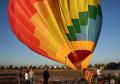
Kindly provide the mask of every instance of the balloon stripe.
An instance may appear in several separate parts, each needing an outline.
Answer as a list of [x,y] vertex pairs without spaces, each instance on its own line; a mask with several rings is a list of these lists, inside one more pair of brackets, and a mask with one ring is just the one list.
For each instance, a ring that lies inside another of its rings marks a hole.
[[25,25],[28,30],[29,28],[29,32],[30,31],[33,33],[35,29],[35,27],[32,23],[24,12],[18,4],[16,3],[14,11],[14,13],[16,16],[21,22],[21,23]]
[[17,20],[16,16],[15,16],[10,8],[10,4],[9,3],[8,10],[8,14],[10,22],[10,24],[12,31],[16,34],[15,28],[15,24]]
[[91,5],[97,7],[97,0],[88,0],[88,5]]
[[[15,29],[16,27],[15,25],[16,25],[16,21],[18,21],[16,17],[11,10],[9,6],[9,11],[8,12],[9,12],[9,16],[12,16],[8,18],[9,18],[12,24],[11,25],[12,25],[12,30],[14,30],[15,33],[17,37],[18,37],[22,42],[25,43],[27,46],[30,47],[31,49],[40,54],[39,54],[47,56],[47,53],[42,50],[36,47],[33,45],[32,41],[29,41],[24,36],[23,34],[20,34],[21,32],[20,31],[16,31],[17,29]],[[20,25],[18,25],[20,27]],[[13,23],[15,23],[13,24]],[[22,31],[23,32],[23,30]],[[24,39],[25,38],[25,39]],[[51,59],[51,58],[50,59]]]
[[20,33],[23,34],[26,38],[30,40],[31,42],[32,43],[37,46],[41,45],[40,44],[40,42],[34,35],[33,37],[33,33],[30,32],[18,19],[15,25],[16,29],[16,31],[22,32]]
[[78,0],[68,0],[69,4],[68,2],[69,6],[68,4],[69,8],[68,6],[70,14],[70,15],[72,19],[79,19],[79,13],[78,15],[79,10],[78,5]]
[[97,4],[101,5],[100,4],[100,0],[97,0]]
[[97,14],[101,17],[102,17],[102,13],[101,10],[102,12],[101,7],[98,3],[97,8]]
[[96,41],[95,39],[96,45],[99,38],[102,26],[102,18],[101,17],[97,15],[96,26],[97,30],[96,28],[96,37],[95,35]]
[[78,4],[79,12],[84,12],[88,11],[88,0],[78,0]]
[[[34,35],[39,39],[41,44],[40,43],[40,48],[46,51],[47,53],[48,51],[48,55],[51,57],[55,57],[55,54],[53,54],[61,51],[57,49],[60,47],[58,46],[62,46],[60,45],[64,42],[60,43],[54,39],[52,33],[51,35],[47,28],[45,28],[46,26],[42,23],[38,14],[36,13],[31,19],[31,20],[36,26],[37,27],[39,28],[36,28],[35,33]],[[47,46],[46,43],[45,42],[47,42]],[[64,55],[59,55],[62,56]],[[66,47],[65,45],[64,47]],[[41,26],[38,26],[39,25]],[[52,52],[54,53],[51,53]]]
[[[90,50],[92,52],[94,48],[95,42],[91,41],[86,41],[82,40],[80,41],[71,41],[71,42],[73,46],[74,47],[78,49],[76,50]],[[79,43],[79,47],[78,45]]]
[[60,6],[62,10],[62,12],[64,16],[67,27],[67,29],[69,33],[68,35],[68,33],[65,35],[69,36],[69,38],[73,40],[77,40],[75,33],[75,29],[73,25],[72,20],[70,15],[69,8],[70,4],[69,1],[65,0],[60,0]]
[[31,18],[34,13],[36,13],[36,11],[33,6],[31,2],[29,1],[31,0],[27,1],[29,0],[17,0],[17,2],[21,7],[25,13],[26,13],[29,18]]
[[67,26],[69,31],[70,36],[71,34],[72,40],[76,41],[77,40],[74,30],[73,26]]
[[80,33],[80,28],[79,15],[79,11],[78,4],[78,0],[70,0],[69,2],[70,6],[69,4],[70,8],[69,6],[70,10],[69,9],[70,13],[70,16],[74,27],[75,33]]
[[[58,46],[60,45],[60,42],[55,39],[54,36],[57,33],[51,34],[50,31],[48,30],[48,27],[41,21],[41,19],[38,13],[35,14],[35,15],[32,16],[31,20],[35,25],[37,29],[36,29],[37,31],[35,32],[35,34],[37,38],[40,39],[40,35],[42,35],[41,37],[44,37],[44,40],[45,40],[50,43],[52,49],[53,48],[53,50],[57,50],[56,48],[58,47],[55,47],[55,44]],[[54,43],[56,43],[54,44]]]
[[78,61],[79,65],[81,62],[82,69],[84,68],[88,68],[86,67],[90,65],[89,64],[91,58],[93,54],[92,52],[86,59],[79,63]]
[[76,33],[81,33],[80,27],[80,23],[79,19],[72,19],[73,25]]
[[82,36],[81,40],[86,40],[87,42],[88,38],[88,26],[80,26],[81,30],[81,38]]
[[[56,53],[56,49],[54,49],[53,44],[50,43],[50,41],[51,39],[47,39],[46,36],[44,34],[47,34],[45,33],[46,31],[44,31],[44,32],[39,29],[39,28],[36,28],[34,35],[36,36],[36,38],[40,40],[40,45],[39,45],[40,48],[46,51],[46,52],[50,53],[49,56],[55,56],[55,53]],[[45,42],[47,42],[47,46]],[[50,45],[48,46],[48,45]],[[43,32],[43,33],[42,33]],[[51,38],[51,37],[50,37]]]
[[[39,15],[42,19],[42,20],[46,26],[46,27],[50,32],[57,41],[58,39],[58,42],[61,42],[65,39],[62,38],[62,34],[59,28],[59,26],[56,21],[51,9],[50,10],[50,6],[49,6],[47,1],[43,1],[45,2],[40,2],[34,3],[34,6],[39,14]],[[46,12],[41,12],[44,11]],[[44,9],[44,10],[43,11],[43,9]]]
[[[69,47],[71,50],[71,44],[70,44],[68,39],[65,33],[65,32],[68,33],[69,33],[69,32],[67,28],[67,26],[65,22],[64,17],[62,12],[61,7],[58,0],[48,0],[50,7],[55,17],[56,21],[59,26],[59,28],[61,32],[64,39],[64,41],[62,42],[67,43],[68,46],[66,47]],[[70,37],[71,37],[71,36],[70,35]],[[65,46],[66,46],[66,45],[65,44]],[[60,52],[60,51],[59,50],[59,52]]]
[[70,4],[68,4],[70,3],[65,0],[60,0],[60,6],[62,10],[62,12],[64,16],[65,20],[69,33],[70,34],[67,33],[66,35],[72,40],[77,40],[75,33],[76,33],[75,30],[74,26],[73,25],[71,17],[69,12],[69,8],[68,10]]
[[72,26],[72,22],[70,16],[68,7],[68,3],[67,0],[59,0],[60,2],[59,1],[60,5],[60,6],[62,10],[66,24],[68,26]]
[[27,39],[23,34],[22,35],[20,31],[17,31],[17,36],[20,40],[21,41],[25,44],[31,49],[36,52],[42,55],[47,57],[47,58],[51,59],[53,58],[49,58],[47,53],[41,49],[37,46],[34,45],[31,40]]
[[80,20],[80,24],[81,26],[85,26],[88,25],[88,12],[80,12],[79,14]]
[[[70,53],[68,56],[68,57],[73,64],[75,63],[75,64],[80,61],[82,62],[87,56],[91,54],[91,51],[87,50],[76,50],[76,52],[74,53]],[[79,65],[80,65],[80,64],[79,63]]]
[[89,12],[88,10],[89,18],[91,18],[96,19],[97,11],[97,7],[90,5],[88,6]]
[[[30,26],[32,32],[31,33],[28,32],[30,32],[26,26],[26,29],[27,31],[24,30],[23,25],[20,21],[19,19],[20,24],[15,23],[18,22],[18,19],[14,21],[14,25],[13,29],[15,33],[18,29],[20,31],[21,29],[21,32],[25,34],[28,38],[32,38],[30,39],[34,41],[32,42],[38,45],[39,45],[39,41],[35,39],[35,36],[34,38],[32,34],[35,28],[33,26],[33,30],[31,25],[30,24],[31,28]],[[15,17],[14,14],[12,12],[11,8],[9,8],[9,14],[10,14],[14,17],[12,18],[16,17],[17,19],[17,14]],[[14,13],[15,12],[17,11],[14,9]],[[30,34],[32,35],[30,37],[29,33]],[[16,14],[17,13],[15,13],[15,14]],[[19,27],[16,27],[17,26]]]
[[32,2],[30,3],[35,3],[41,1],[45,1],[43,0],[29,0]]
[[88,40],[95,42],[96,41],[96,37],[95,37],[98,30],[97,31],[96,20],[90,18],[89,20],[88,18]]

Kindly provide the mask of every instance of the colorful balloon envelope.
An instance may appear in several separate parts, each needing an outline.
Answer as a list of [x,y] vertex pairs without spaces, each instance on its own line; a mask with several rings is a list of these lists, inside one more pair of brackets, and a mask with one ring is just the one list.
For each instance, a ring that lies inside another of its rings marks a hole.
[[43,56],[55,61],[62,63],[74,69],[78,70],[82,68],[86,68],[88,65],[98,40],[100,34],[102,23],[102,14],[99,0],[9,0],[8,10],[8,14],[11,27],[12,30],[15,34],[18,39],[27,46],[34,51],[38,53]]

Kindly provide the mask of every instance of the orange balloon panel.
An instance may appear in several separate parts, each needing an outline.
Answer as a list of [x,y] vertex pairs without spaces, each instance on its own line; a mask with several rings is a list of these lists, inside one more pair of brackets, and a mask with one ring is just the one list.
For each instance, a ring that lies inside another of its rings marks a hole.
[[97,43],[101,28],[102,20],[102,15],[99,0],[9,0],[8,10],[8,14],[11,27],[12,30],[15,34],[18,39],[27,46],[34,51],[38,53],[43,56],[55,61],[65,64],[70,67],[74,69],[79,69],[87,67],[89,63],[89,61],[91,57],[95,47]]

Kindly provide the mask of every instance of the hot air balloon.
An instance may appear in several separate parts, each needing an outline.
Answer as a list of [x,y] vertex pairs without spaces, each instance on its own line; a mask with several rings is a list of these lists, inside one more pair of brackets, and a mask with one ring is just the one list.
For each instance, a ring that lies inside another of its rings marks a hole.
[[18,39],[32,50],[45,57],[50,59],[64,64],[74,69],[78,70],[82,68],[86,68],[88,65],[91,57],[95,48],[101,31],[102,21],[102,14],[99,0],[9,0],[8,7],[8,14],[11,27],[12,30]]

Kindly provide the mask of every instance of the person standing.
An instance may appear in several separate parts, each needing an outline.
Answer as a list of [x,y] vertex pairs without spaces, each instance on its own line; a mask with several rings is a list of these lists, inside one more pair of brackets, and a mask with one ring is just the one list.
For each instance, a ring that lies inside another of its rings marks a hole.
[[43,75],[44,79],[43,84],[48,84],[48,80],[49,76],[48,68],[45,68],[45,71],[43,71]]
[[34,77],[34,72],[32,68],[31,68],[29,72],[29,77],[30,75],[29,79],[30,77],[30,84],[33,84],[34,79],[35,75]]
[[100,66],[100,68],[98,68],[97,72],[96,70],[97,76],[97,81],[99,84],[103,84],[103,70]]
[[27,70],[25,74],[25,80],[26,84],[29,84],[30,83],[29,76],[29,71]]
[[18,75],[18,84],[21,84],[22,78],[22,69],[20,68]]

